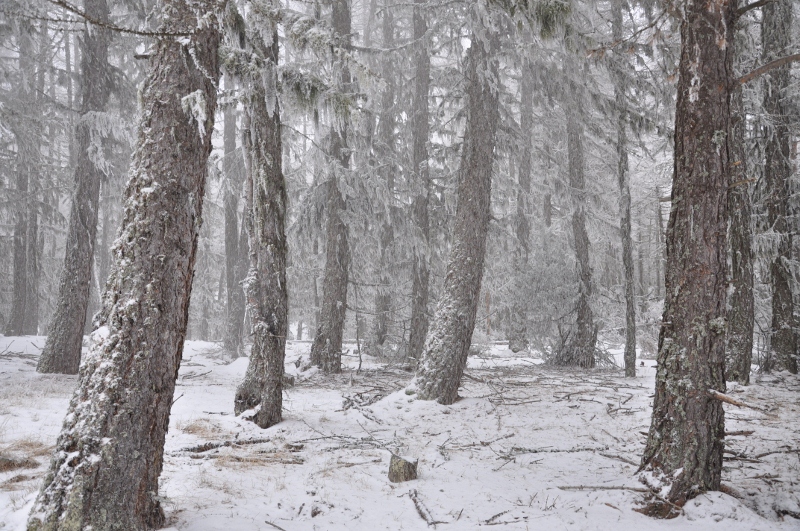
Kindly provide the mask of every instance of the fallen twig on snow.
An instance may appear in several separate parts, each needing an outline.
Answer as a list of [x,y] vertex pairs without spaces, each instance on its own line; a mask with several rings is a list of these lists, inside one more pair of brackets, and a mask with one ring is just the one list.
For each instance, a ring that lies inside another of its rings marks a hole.
[[420,498],[418,492],[413,488],[408,494],[414,504],[418,514],[425,521],[428,526],[432,526],[435,530],[437,524],[441,523],[446,524],[447,522],[440,521],[436,521],[431,514]]
[[192,447],[185,448],[181,450],[182,452],[199,453],[222,447],[231,447],[265,443],[270,441],[272,439],[266,438],[260,438],[262,439],[237,440],[231,440],[219,442],[208,442]]

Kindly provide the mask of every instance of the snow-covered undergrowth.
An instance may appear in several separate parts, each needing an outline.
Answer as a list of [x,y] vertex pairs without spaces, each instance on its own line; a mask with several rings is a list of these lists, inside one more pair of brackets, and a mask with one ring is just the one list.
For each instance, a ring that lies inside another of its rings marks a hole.
[[[234,390],[246,370],[247,358],[228,363],[214,343],[187,342],[167,438],[161,493],[171,529],[195,531],[441,529],[463,531],[489,525],[501,529],[659,530],[663,529],[800,530],[800,488],[800,378],[786,374],[765,376],[748,387],[729,386],[729,395],[753,409],[725,405],[727,438],[723,480],[729,493],[709,493],[689,502],[678,519],[658,521],[634,512],[644,495],[635,474],[649,424],[655,362],[645,360],[636,379],[624,379],[619,371],[568,371],[546,368],[536,359],[514,354],[499,345],[470,361],[458,402],[451,406],[419,401],[404,392],[413,375],[365,356],[357,374],[358,357],[346,357],[348,369],[342,375],[326,376],[312,370],[301,373],[295,362],[311,348],[309,342],[289,342],[286,371],[297,375],[297,384],[285,392],[285,421],[266,431],[232,414]],[[77,377],[37,374],[34,367],[44,337],[0,338],[0,530],[21,530],[45,470]],[[390,452],[418,461],[419,479],[396,485],[387,480]]]

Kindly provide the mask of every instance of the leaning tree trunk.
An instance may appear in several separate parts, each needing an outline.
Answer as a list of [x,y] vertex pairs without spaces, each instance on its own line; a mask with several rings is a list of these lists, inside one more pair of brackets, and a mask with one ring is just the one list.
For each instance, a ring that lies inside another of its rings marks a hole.
[[590,303],[592,294],[592,274],[589,256],[589,240],[586,225],[586,196],[583,139],[583,128],[573,110],[575,103],[567,106],[567,119],[569,182],[572,198],[572,225],[578,282],[578,296],[575,309],[576,321],[571,333],[552,360],[555,365],[591,368],[595,366],[595,348],[597,332],[593,319],[593,314]]
[[411,319],[408,352],[408,358],[416,361],[421,357],[428,328],[429,268],[430,257],[428,247],[429,233],[428,198],[430,188],[427,145],[429,134],[429,123],[428,100],[430,77],[430,60],[427,49],[427,44],[424,40],[427,33],[427,25],[423,11],[426,0],[415,0],[413,15],[413,23],[414,39],[417,43],[414,89],[411,118],[412,136],[412,168],[415,179],[415,196],[412,203],[413,219],[420,237],[415,241],[412,272]]
[[249,123],[251,143],[247,155],[249,160],[247,183],[252,199],[247,219],[250,247],[250,271],[247,277],[246,291],[253,341],[248,368],[243,381],[237,389],[235,400],[236,414],[261,404],[253,420],[264,429],[282,421],[282,385],[286,339],[288,328],[288,302],[286,276],[287,245],[284,231],[287,201],[286,187],[282,167],[282,149],[279,105],[276,97],[277,91],[278,31],[274,23],[252,13],[247,23],[256,28],[271,27],[272,41],[268,46],[257,38],[258,30],[252,32],[250,40],[259,56],[263,58],[263,64],[257,77],[248,80],[249,88],[246,111],[250,117]]
[[162,527],[165,518],[158,498],[158,479],[163,463],[163,449],[185,335],[197,243],[217,94],[219,26],[216,15],[221,3],[212,0],[193,2],[191,8],[181,0],[165,0],[163,32],[190,34],[180,39],[166,38],[159,41],[151,61],[151,69],[142,93],[143,112],[126,195],[123,223],[114,247],[114,259],[89,352],[81,365],[80,382],[71,401],[51,465],[28,522],[28,531],[79,529],[141,531]]
[[[617,116],[617,173],[620,192],[620,229],[625,287],[626,314],[624,364],[626,377],[636,377],[636,358],[635,289],[633,255],[633,245],[631,233],[631,199],[629,178],[626,112],[625,79],[628,68],[620,45],[615,51],[615,60],[612,68]],[[614,41],[621,44],[623,37],[622,16],[623,0],[615,0],[613,5],[612,28]]]
[[[100,186],[104,176],[104,172],[93,163],[89,150],[94,149],[92,139],[92,114],[104,111],[109,98],[110,82],[108,68],[109,31],[98,27],[86,27],[82,41],[81,68],[81,116],[75,130],[75,170],[74,175],[76,186],[71,209],[64,264],[61,272],[58,296],[54,315],[50,325],[46,343],[38,362],[37,372],[77,374],[80,362],[83,336],[89,302],[97,227]],[[83,7],[87,14],[95,20],[107,21],[109,12],[106,0],[86,0]]]
[[453,227],[453,244],[448,264],[442,295],[437,307],[432,328],[426,340],[422,358],[418,368],[416,382],[418,397],[424,400],[435,400],[443,404],[452,404],[458,397],[458,389],[466,363],[474,327],[482,278],[490,213],[492,165],[499,117],[497,62],[495,56],[499,38],[494,34],[487,34],[483,39],[473,35],[467,57],[466,69],[467,119],[459,172],[457,209]]
[[[326,260],[323,283],[323,299],[316,333],[310,353],[312,363],[320,366],[324,373],[341,373],[341,359],[342,341],[347,302],[348,274],[350,255],[347,226],[343,222],[342,215],[346,206],[344,198],[339,188],[340,171],[349,167],[350,152],[347,142],[347,118],[340,126],[331,128],[330,139],[330,156],[339,163],[333,170],[326,185],[327,193]],[[351,26],[351,17],[349,0],[332,0],[332,28],[337,41],[343,49],[350,45]],[[339,90],[346,93],[353,91],[350,72],[344,60],[340,58],[335,66],[339,72],[340,83]]]
[[[798,358],[795,335],[793,329],[794,313],[791,266],[792,234],[787,217],[789,213],[790,183],[792,168],[790,157],[791,136],[788,125],[790,112],[788,91],[790,84],[791,64],[772,70],[765,75],[763,105],[768,117],[768,125],[765,131],[766,142],[764,175],[767,187],[767,220],[777,242],[777,248],[770,268],[772,283],[772,315],[770,348],[772,361],[778,367],[797,374]],[[762,7],[763,16],[761,29],[764,46],[762,57],[765,63],[779,58],[791,46],[792,6],[790,0],[777,0]]]
[[714,397],[712,391],[724,392],[727,273],[728,189],[732,165],[731,110],[733,90],[734,27],[736,4],[706,0],[684,4],[681,26],[682,41],[675,122],[674,170],[671,210],[667,231],[666,297],[659,339],[655,395],[651,425],[641,467],[672,484],[666,499],[679,506],[702,492],[719,489],[724,445],[724,414],[721,401]]
[[[528,348],[527,329],[527,298],[523,295],[529,259],[531,229],[528,217],[528,206],[531,190],[531,165],[532,147],[531,140],[533,125],[533,78],[532,65],[528,56],[530,52],[526,50],[522,66],[520,85],[520,139],[521,145],[519,149],[517,207],[515,225],[517,240],[513,260],[515,294],[513,303],[510,309],[510,320],[508,332],[509,347],[514,353]],[[526,43],[531,43],[530,33],[526,33],[524,38]]]
[[731,270],[728,306],[728,330],[726,352],[726,381],[734,381],[744,385],[749,384],[753,345],[754,321],[753,263],[751,245],[752,232],[751,227],[751,200],[746,170],[746,161],[744,147],[744,112],[741,87],[739,86],[732,97],[731,124],[731,141],[733,162],[730,173],[728,195],[730,222],[729,237]]
[[[224,215],[226,303],[226,315],[224,339],[223,343],[226,351],[235,356],[240,355],[245,315],[245,297],[241,283],[244,279],[239,268],[240,255],[243,251],[239,246],[238,209],[242,183],[241,175],[242,171],[236,163],[238,159],[236,147],[236,116],[234,108],[226,108],[224,112],[224,131],[223,135],[224,151],[223,168],[225,183],[223,195]],[[236,86],[228,76],[225,89],[230,90]]]

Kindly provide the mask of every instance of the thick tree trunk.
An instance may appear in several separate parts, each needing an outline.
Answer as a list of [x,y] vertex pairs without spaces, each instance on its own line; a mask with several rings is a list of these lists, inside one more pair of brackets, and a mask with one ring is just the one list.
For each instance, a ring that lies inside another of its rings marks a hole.
[[[253,341],[248,368],[243,381],[237,389],[234,408],[237,414],[261,404],[253,420],[264,429],[282,421],[282,386],[286,339],[288,328],[288,302],[286,276],[287,244],[284,230],[287,202],[286,188],[282,167],[282,147],[279,105],[276,97],[277,91],[278,31],[273,22],[251,14],[247,23],[254,29],[250,40],[258,56],[263,57],[264,64],[258,76],[248,80],[249,88],[246,111],[250,116],[249,125],[252,142],[250,146],[247,183],[253,200],[248,215],[250,269],[246,284],[247,303],[250,314]],[[272,43],[266,44],[257,39],[258,28],[271,27]],[[272,100],[268,101],[267,94],[272,94]]]
[[[98,218],[98,207],[101,182],[104,178],[103,171],[94,164],[90,156],[92,145],[92,113],[104,111],[109,97],[108,58],[109,31],[100,28],[84,29],[81,71],[81,116],[75,131],[76,152],[74,177],[76,184],[70,215],[64,264],[61,274],[55,312],[50,325],[46,343],[38,362],[37,371],[44,373],[78,374],[83,336],[89,302]],[[106,0],[86,0],[84,7],[87,14],[97,20],[107,21],[109,12]]]
[[[509,348],[515,353],[528,348],[527,329],[527,299],[522,295],[525,291],[525,279],[527,273],[530,249],[530,222],[528,218],[528,205],[531,189],[531,168],[533,116],[533,75],[531,62],[526,53],[521,70],[520,91],[520,125],[521,133],[518,159],[518,174],[517,209],[515,222],[516,244],[514,251],[513,263],[515,291],[515,297],[510,309],[510,321],[508,329]],[[532,40],[529,33],[523,38],[529,44]]]
[[[615,51],[615,60],[612,68],[617,116],[617,174],[620,193],[620,230],[625,287],[626,316],[624,361],[626,377],[636,377],[636,328],[635,289],[633,255],[633,245],[631,233],[631,200],[627,151],[628,147],[627,136],[625,84],[625,73],[629,70],[620,45]],[[621,42],[623,37],[622,16],[623,0],[615,0],[613,6],[612,29],[614,42]]]
[[164,1],[163,32],[192,32],[188,38],[159,40],[151,61],[151,69],[142,93],[143,111],[126,197],[122,225],[114,248],[112,268],[89,352],[81,365],[80,384],[73,395],[49,470],[28,522],[28,531],[82,529],[140,531],[161,527],[165,522],[158,496],[158,479],[163,463],[163,448],[185,336],[191,287],[216,102],[218,63],[219,24],[214,13],[222,6],[216,1],[194,2],[191,7],[179,0]]
[[583,129],[570,104],[567,108],[567,124],[569,171],[569,182],[572,199],[572,225],[578,282],[578,296],[575,307],[576,321],[571,333],[553,359],[555,365],[591,368],[595,366],[595,347],[597,336],[597,329],[594,324],[591,306],[592,288],[592,274],[589,255],[589,240],[586,225],[586,196],[583,139]]
[[733,162],[730,173],[728,195],[730,222],[729,236],[731,268],[728,307],[728,330],[726,352],[726,381],[735,381],[744,385],[748,385],[752,359],[754,323],[753,264],[751,246],[751,199],[747,180],[746,163],[744,148],[744,112],[740,86],[732,97],[731,126],[731,142]]
[[733,35],[736,2],[703,1],[684,4],[681,25],[682,40],[675,123],[674,170],[671,211],[667,232],[666,298],[659,340],[655,396],[651,426],[641,466],[670,482],[669,501],[679,505],[702,492],[719,489],[724,445],[724,414],[721,401],[713,397],[709,390],[724,392],[727,275],[728,187],[732,167],[731,108],[734,83],[732,60],[735,52]]
[[428,198],[430,189],[427,145],[429,134],[428,98],[430,81],[430,60],[427,48],[427,44],[424,40],[427,30],[424,7],[427,0],[415,0],[413,15],[413,24],[414,38],[417,42],[414,89],[411,118],[412,136],[412,168],[415,181],[414,185],[416,192],[412,205],[412,215],[419,237],[415,243],[412,269],[411,320],[408,351],[408,357],[415,361],[421,358],[428,327],[429,271],[430,252],[428,247],[429,233]]
[[[394,142],[395,128],[394,106],[395,94],[395,66],[388,53],[381,64],[382,76],[386,85],[381,98],[381,109],[378,130],[380,162],[386,177],[386,184],[389,195],[388,208],[383,214],[380,241],[379,285],[376,293],[375,308],[376,316],[374,330],[375,345],[383,346],[389,333],[389,321],[391,309],[393,274],[393,265],[388,254],[394,240],[394,230],[392,214],[395,207],[393,203],[396,153]],[[394,45],[394,20],[391,8],[392,0],[388,0],[384,5],[382,20],[383,47],[390,50]]]
[[[341,373],[341,356],[344,322],[346,314],[348,279],[350,255],[348,236],[348,230],[342,218],[342,214],[346,207],[344,198],[339,188],[338,167],[329,177],[327,194],[326,261],[324,274],[322,304],[316,333],[311,350],[311,361],[327,373]],[[343,46],[350,45],[351,23],[350,0],[332,0],[332,29],[339,43]],[[344,170],[349,167],[350,152],[347,141],[347,120],[338,129],[332,126],[329,140],[330,144],[330,155]],[[336,66],[339,72],[340,83],[339,90],[348,94],[352,89],[350,72],[346,64],[338,60]]]
[[[239,246],[238,210],[242,184],[241,169],[237,167],[236,130],[236,119],[235,108],[226,108],[224,112],[224,131],[223,135],[224,151],[223,168],[225,183],[223,199],[225,231],[225,252],[226,314],[224,341],[224,349],[237,357],[241,351],[245,314],[245,298],[242,285],[243,277],[239,268],[240,256],[243,251]],[[231,79],[227,78],[226,87],[229,91],[236,86]]]
[[452,404],[458,397],[458,388],[466,363],[474,327],[481,285],[490,215],[492,165],[499,117],[499,89],[495,54],[498,47],[498,38],[495,34],[473,35],[467,55],[466,69],[467,119],[459,172],[457,209],[453,227],[453,244],[448,263],[443,292],[434,317],[432,328],[427,337],[422,358],[417,371],[416,385],[419,399],[435,400],[443,404]]
[[[771,266],[772,291],[771,358],[776,367],[798,373],[798,356],[793,324],[793,298],[791,265],[792,234],[786,217],[789,213],[790,183],[792,168],[790,157],[790,147],[791,137],[788,125],[790,112],[788,90],[790,83],[791,65],[784,65],[765,74],[763,104],[768,117],[768,124],[765,131],[766,142],[764,175],[767,186],[767,221],[774,234],[777,247]],[[792,6],[790,0],[777,0],[762,7],[763,18],[761,31],[764,48],[762,58],[765,63],[776,59],[785,54],[791,43],[792,17]]]

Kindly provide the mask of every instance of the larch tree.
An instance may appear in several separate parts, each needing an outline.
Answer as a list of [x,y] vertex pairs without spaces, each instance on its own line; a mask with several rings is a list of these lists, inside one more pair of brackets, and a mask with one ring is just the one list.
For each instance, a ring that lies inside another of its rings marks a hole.
[[165,519],[158,495],[158,480],[163,466],[163,450],[175,385],[183,349],[214,118],[218,79],[219,10],[224,2],[205,0],[189,3],[178,0],[165,0],[162,6],[161,34],[150,61],[150,71],[142,90],[142,116],[126,194],[124,218],[113,251],[113,262],[88,354],[81,365],[79,384],[72,398],[50,467],[28,520],[28,531],[50,531],[82,529],[140,531],[162,527]]
[[[797,340],[794,329],[793,274],[791,269],[792,253],[792,232],[789,221],[790,181],[793,172],[790,158],[791,136],[789,125],[790,104],[787,92],[790,86],[790,63],[765,73],[763,80],[763,108],[767,115],[767,124],[764,131],[765,142],[764,151],[765,158],[764,177],[767,189],[766,205],[768,226],[773,234],[775,249],[770,268],[772,289],[772,316],[770,340],[770,355],[775,366],[796,374],[798,370]],[[780,58],[790,48],[793,14],[790,0],[777,0],[766,4],[762,8],[761,34],[763,47],[762,58],[765,64]]]
[[[97,165],[98,152],[103,149],[99,132],[96,127],[97,115],[105,111],[111,87],[108,59],[109,30],[99,27],[90,27],[88,22],[81,41],[81,94],[80,115],[75,130],[75,165],[74,176],[76,185],[71,208],[64,264],[61,274],[55,312],[51,321],[45,346],[38,361],[37,372],[77,374],[80,362],[84,329],[89,301],[98,218],[98,207],[101,183],[104,178],[104,170]],[[94,21],[108,22],[109,9],[106,0],[86,0],[83,11]]]
[[418,398],[425,400],[435,400],[443,404],[452,404],[458,397],[458,390],[467,360],[476,317],[484,266],[487,236],[491,214],[491,187],[496,135],[499,119],[499,82],[497,56],[499,37],[483,3],[472,5],[474,25],[465,64],[466,100],[466,125],[458,174],[458,204],[453,226],[453,240],[444,285],[416,374],[416,387]]
[[259,427],[266,428],[280,422],[282,415],[282,386],[286,340],[288,329],[288,301],[286,276],[287,248],[285,229],[287,202],[286,185],[283,174],[280,111],[278,88],[279,35],[275,21],[265,10],[273,4],[264,2],[251,2],[246,11],[247,41],[258,60],[246,66],[246,77],[243,81],[246,89],[245,108],[248,139],[244,142],[247,160],[247,209],[245,219],[248,228],[250,267],[245,283],[247,304],[250,316],[253,345],[251,349],[248,367],[243,381],[237,389],[235,399],[235,414],[259,406],[253,420]]
[[[311,361],[327,373],[341,373],[342,340],[346,313],[350,254],[348,229],[342,217],[347,206],[340,185],[341,173],[348,170],[351,156],[348,140],[348,117],[342,116],[332,125],[328,139],[328,154],[333,161],[326,185],[327,189],[326,212],[326,253],[321,308],[316,333],[311,349]],[[332,0],[331,12],[335,59],[334,66],[336,87],[344,100],[353,92],[352,79],[346,56],[351,40],[351,11],[350,0]],[[348,113],[344,104],[345,109],[338,109],[338,113]]]
[[[670,485],[666,500],[679,506],[702,492],[719,489],[724,445],[724,413],[721,402],[714,394],[725,391],[725,341],[726,337],[728,196],[729,178],[734,162],[731,132],[732,98],[736,81],[733,75],[735,2],[706,0],[680,5],[681,49],[675,118],[674,168],[670,216],[667,229],[666,297],[659,338],[655,395],[651,424],[640,468]],[[654,514],[668,515],[673,509],[671,505],[653,504]]]

